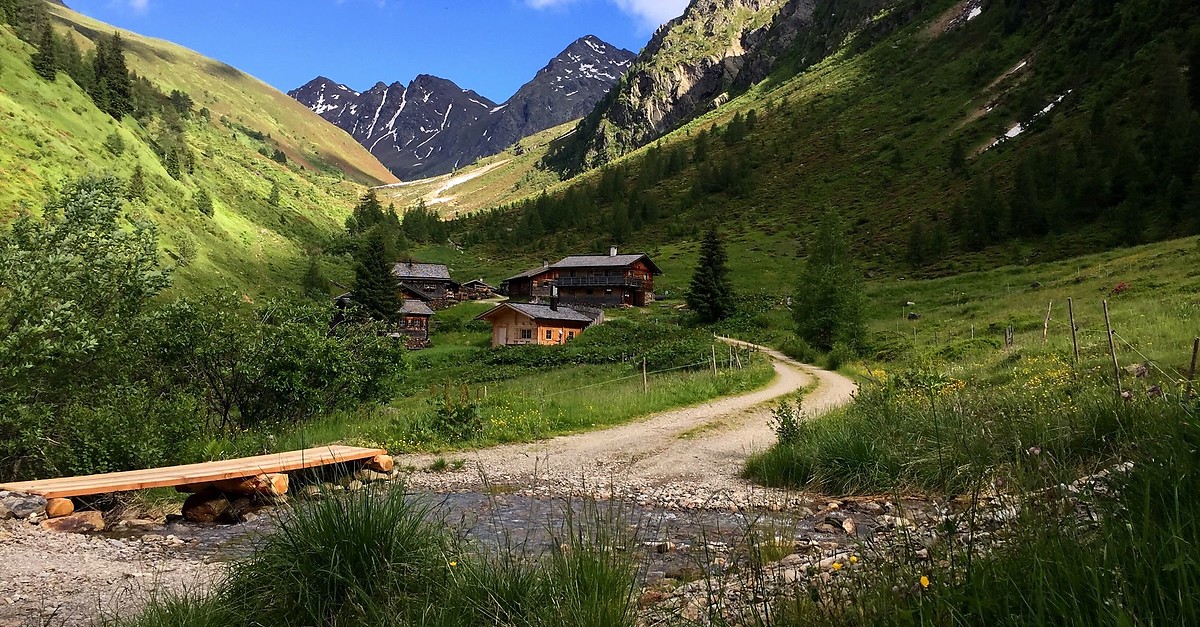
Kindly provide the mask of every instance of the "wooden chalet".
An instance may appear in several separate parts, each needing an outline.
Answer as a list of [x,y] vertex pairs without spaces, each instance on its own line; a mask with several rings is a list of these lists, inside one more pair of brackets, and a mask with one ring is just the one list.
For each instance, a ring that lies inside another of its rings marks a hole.
[[[401,318],[388,335],[394,338],[405,340],[406,347],[411,350],[417,350],[428,348],[431,344],[431,337],[432,319],[435,313],[430,307],[420,300],[404,300],[401,309]],[[348,319],[346,313],[353,305],[353,293],[345,293],[335,299],[336,312],[333,322],[336,326]]]
[[492,298],[496,295],[496,289],[479,278],[465,282],[459,287],[458,294],[459,301],[476,300],[482,300]]
[[603,314],[599,312],[587,312],[554,303],[547,305],[505,302],[475,318],[492,323],[492,346],[561,345],[572,340],[589,327],[603,322]]
[[431,322],[435,312],[423,302],[418,300],[405,300],[402,309],[402,318],[393,336],[405,338],[406,348],[413,350],[427,349],[431,343]]
[[504,280],[501,284],[500,292],[510,298],[520,300],[533,300],[537,298],[549,298],[551,291],[553,272],[550,268],[549,262],[544,262],[541,267],[535,268]]
[[452,280],[447,266],[440,264],[430,264],[408,261],[394,264],[392,271],[397,280],[402,297],[406,300],[420,300],[433,309],[443,309],[451,305],[457,298],[458,284]]
[[607,255],[590,255],[570,256],[552,265],[547,264],[508,279],[504,282],[509,298],[538,301],[547,300],[556,288],[562,304],[607,307],[630,306],[643,308],[654,301],[654,277],[663,274],[648,255],[640,253],[620,255],[614,246]]

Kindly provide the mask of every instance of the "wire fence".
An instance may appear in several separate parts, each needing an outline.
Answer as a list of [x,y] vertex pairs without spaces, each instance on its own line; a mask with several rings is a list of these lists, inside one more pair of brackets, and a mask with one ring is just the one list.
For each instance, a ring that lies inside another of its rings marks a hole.
[[[702,368],[706,369],[711,367],[714,371],[719,369],[720,361],[716,359],[716,349],[714,344],[712,358],[689,364],[651,371],[645,371],[626,376],[606,380],[582,386],[541,395],[546,398],[569,394],[585,390],[641,378],[647,379],[651,376],[691,369],[698,370]],[[758,351],[748,347],[747,359]],[[727,360],[728,368],[735,368],[733,360]]]

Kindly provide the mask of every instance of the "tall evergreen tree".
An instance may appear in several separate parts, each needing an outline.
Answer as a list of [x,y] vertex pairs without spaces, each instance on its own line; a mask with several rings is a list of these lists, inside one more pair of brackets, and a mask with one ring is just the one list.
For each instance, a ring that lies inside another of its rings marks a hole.
[[115,33],[111,36],[103,37],[98,40],[93,62],[94,86],[92,97],[98,107],[116,119],[120,119],[133,111],[133,89],[124,54],[122,40],[119,33]]
[[735,305],[733,288],[728,277],[727,256],[721,237],[715,227],[710,227],[706,234],[701,247],[700,258],[692,277],[686,297],[686,302],[689,308],[694,311],[702,322],[709,323],[718,321],[728,317],[734,312]]
[[37,51],[31,56],[31,62],[36,73],[42,78],[48,81],[54,81],[57,75],[59,64],[56,50],[57,46],[52,28],[47,27],[43,29]]
[[830,350],[836,342],[855,347],[860,346],[865,330],[862,286],[853,261],[843,222],[834,212],[829,210],[821,220],[809,248],[809,254],[801,272],[793,303],[793,314],[799,335],[814,346]]
[[386,252],[386,245],[383,235],[378,231],[372,231],[356,252],[355,280],[353,298],[364,314],[377,321],[386,322],[394,322],[398,319],[401,306],[398,288]]
[[139,162],[136,166],[126,186],[126,199],[130,201],[137,200],[144,202],[147,200],[147,188],[144,170]]
[[268,200],[269,205],[273,207],[279,207],[281,200],[281,194],[279,185],[277,182],[273,182]]
[[302,288],[305,294],[315,299],[327,299],[329,296],[329,282],[322,272],[317,255],[311,254],[309,259],[305,274],[302,280]]

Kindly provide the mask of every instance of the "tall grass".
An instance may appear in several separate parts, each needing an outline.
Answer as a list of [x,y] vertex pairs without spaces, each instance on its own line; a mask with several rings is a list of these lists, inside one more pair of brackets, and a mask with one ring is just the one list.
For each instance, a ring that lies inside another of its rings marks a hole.
[[448,529],[436,508],[397,489],[379,492],[362,491],[295,507],[281,518],[279,527],[249,559],[234,565],[227,576],[207,597],[169,596],[156,597],[138,615],[114,617],[103,622],[110,627],[162,627],[200,625],[236,627],[310,627],[344,625],[427,625],[564,627],[569,625],[616,626],[635,624],[635,572],[616,518],[606,517],[597,507],[585,508],[582,517],[569,512],[563,525],[552,530],[552,547],[543,553],[526,551],[524,546],[508,544],[492,551],[469,543]]
[[[870,564],[834,579],[834,584],[811,584],[780,604],[773,620],[755,623],[788,626],[827,624],[874,625],[1195,625],[1200,604],[1195,592],[1200,582],[1200,500],[1190,497],[1200,491],[1200,429],[1197,406],[1162,403],[1121,412],[1141,425],[1137,446],[1122,453],[1133,465],[1111,473],[1095,493],[1074,494],[1062,489],[1017,492],[1008,502],[1021,513],[1010,524],[994,530],[985,528],[981,518],[962,516],[955,530],[941,529],[924,543],[936,547],[930,561],[920,561],[901,551],[892,563]],[[1027,472],[1052,477],[1068,473],[1054,461]]]

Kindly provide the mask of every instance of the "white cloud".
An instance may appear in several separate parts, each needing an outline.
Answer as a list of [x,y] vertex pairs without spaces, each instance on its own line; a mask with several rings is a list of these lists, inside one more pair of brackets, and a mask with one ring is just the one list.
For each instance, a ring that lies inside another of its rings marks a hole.
[[129,6],[136,12],[140,13],[145,12],[148,8],[149,0],[129,0]]
[[644,26],[654,28],[672,19],[681,15],[689,4],[689,0],[611,0],[623,11],[634,16],[641,21]]
[[[681,15],[689,4],[689,0],[607,0],[617,6],[620,10],[636,19],[641,26],[653,29],[669,20]],[[527,5],[536,9],[545,9],[562,7],[575,2],[577,0],[524,0]]]

